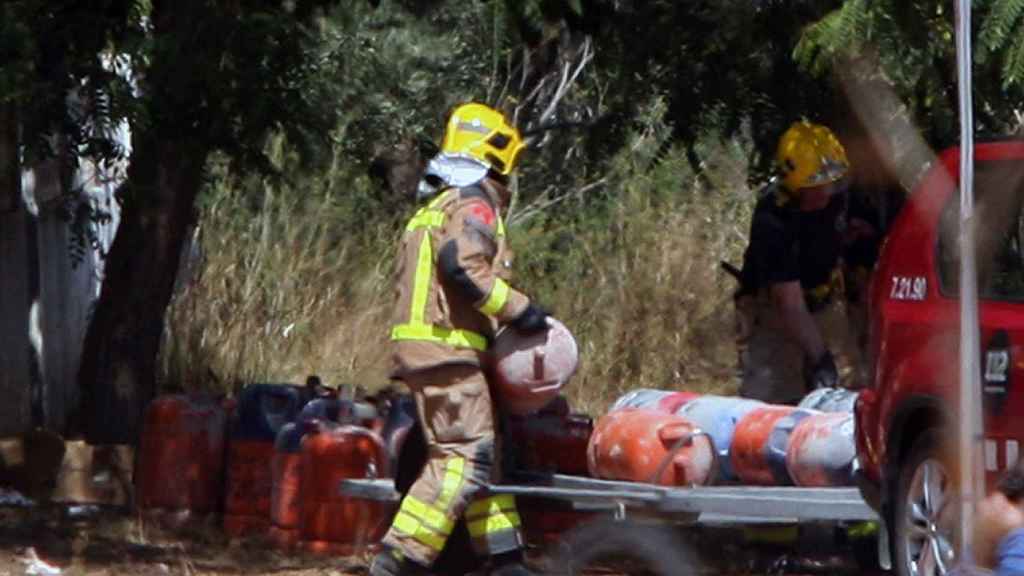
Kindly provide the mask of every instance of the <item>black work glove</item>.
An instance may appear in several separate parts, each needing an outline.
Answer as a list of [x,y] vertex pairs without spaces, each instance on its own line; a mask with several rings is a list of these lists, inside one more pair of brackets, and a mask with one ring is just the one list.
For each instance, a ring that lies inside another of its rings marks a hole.
[[549,329],[547,322],[548,313],[538,306],[531,302],[521,313],[510,322],[510,326],[518,332],[525,335],[529,335]]
[[828,387],[838,387],[839,379],[837,368],[833,356],[830,351],[826,350],[824,354],[816,361],[805,361],[804,371],[805,383],[808,392],[819,388]]

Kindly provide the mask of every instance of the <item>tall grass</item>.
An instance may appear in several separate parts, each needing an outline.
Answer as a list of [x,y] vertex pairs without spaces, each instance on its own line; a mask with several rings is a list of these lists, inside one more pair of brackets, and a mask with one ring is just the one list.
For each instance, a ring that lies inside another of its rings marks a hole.
[[[721,259],[737,263],[745,246],[751,201],[745,182],[744,160],[722,145],[712,146],[708,152],[711,186],[697,178],[681,150],[673,149],[655,159],[644,154],[644,146],[653,149],[657,143],[637,138],[630,155],[621,157],[607,180],[615,201],[605,213],[584,215],[571,226],[547,234],[514,235],[514,246],[527,257],[517,259],[517,267],[523,267],[520,283],[534,294],[572,329],[580,342],[582,365],[568,391],[575,406],[598,414],[623,392],[640,387],[726,393],[735,393],[732,300],[734,281],[720,270]],[[555,254],[536,247],[546,243],[560,247]]]
[[[372,386],[384,381],[385,329],[390,318],[392,237],[399,221],[395,215],[375,221],[364,218],[370,184],[335,169],[323,179],[306,178],[302,186],[274,186],[254,180],[233,188],[227,179],[214,181],[201,215],[202,260],[195,275],[174,300],[168,314],[168,328],[162,355],[165,380],[172,385],[182,384],[186,388],[229,388],[248,381],[301,382],[308,374],[317,373],[329,384],[366,384]],[[345,182],[344,193],[334,186],[334,182]]]
[[[682,150],[668,148],[658,133],[639,131],[631,146],[612,162],[598,201],[569,203],[509,231],[518,273],[513,282],[535,297],[573,330],[581,345],[582,365],[566,392],[577,409],[598,413],[620,394],[637,386],[728,393],[735,391],[731,296],[735,282],[719,270],[720,259],[738,262],[745,240],[752,198],[746,185],[742,145],[710,141],[703,149],[705,179],[697,179]],[[371,390],[387,384],[387,334],[392,305],[391,262],[402,220],[411,207],[374,207],[370,183],[336,166],[325,178],[308,178],[301,188],[252,181],[231,185],[227,179],[215,180],[201,214],[203,258],[199,273],[176,298],[170,310],[163,360],[165,380],[189,387],[227,386],[250,381],[300,381],[309,373],[319,373],[328,384],[357,384]]]

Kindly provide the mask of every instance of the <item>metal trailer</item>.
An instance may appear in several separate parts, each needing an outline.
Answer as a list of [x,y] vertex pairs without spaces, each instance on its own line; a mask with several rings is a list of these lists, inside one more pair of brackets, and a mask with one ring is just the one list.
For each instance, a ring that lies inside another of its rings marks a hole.
[[[786,523],[848,521],[880,521],[879,515],[863,500],[858,487],[816,488],[754,486],[716,486],[670,487],[633,482],[604,480],[570,475],[518,473],[512,476],[513,484],[490,485],[489,493],[569,501],[579,511],[606,511],[621,519],[633,514],[669,518],[675,523],[701,524],[710,523]],[[341,491],[346,496],[379,501],[398,501],[400,497],[391,479],[355,479],[341,481]]]
[[[577,545],[561,545],[563,558],[553,561],[558,573],[573,573],[590,558],[606,553],[627,552],[645,564],[648,572],[666,575],[688,573],[682,567],[695,565],[693,552],[674,539],[666,527],[727,526],[745,527],[790,524],[837,524],[876,521],[880,527],[876,530],[877,564],[884,569],[890,569],[888,532],[878,514],[870,507],[857,487],[813,488],[728,485],[676,487],[628,481],[613,481],[570,475],[514,472],[508,475],[508,483],[488,486],[489,493],[569,502],[574,511],[605,513],[607,521],[585,526],[582,533],[569,536]],[[372,500],[397,502],[401,498],[391,479],[354,479],[341,481],[340,491],[347,496]],[[662,469],[685,442],[681,441],[665,458]]]

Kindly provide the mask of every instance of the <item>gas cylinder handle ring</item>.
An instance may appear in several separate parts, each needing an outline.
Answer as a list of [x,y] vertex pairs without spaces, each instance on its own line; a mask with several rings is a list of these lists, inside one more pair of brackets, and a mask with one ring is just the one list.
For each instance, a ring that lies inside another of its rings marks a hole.
[[705,436],[710,444],[712,461],[712,470],[717,470],[717,455],[711,435],[699,428],[694,428],[692,431],[679,437],[671,446],[664,457],[653,475],[647,482],[655,485],[660,479],[664,472],[675,456],[677,452],[685,446],[692,445],[694,438],[700,436]]

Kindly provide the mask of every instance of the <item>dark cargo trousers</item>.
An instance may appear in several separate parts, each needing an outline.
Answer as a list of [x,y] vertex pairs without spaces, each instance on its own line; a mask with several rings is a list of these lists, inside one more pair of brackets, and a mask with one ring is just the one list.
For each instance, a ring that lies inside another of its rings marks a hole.
[[415,400],[427,445],[427,464],[403,500],[383,543],[423,566],[431,566],[440,553],[459,518],[464,515],[475,551],[483,557],[522,548],[520,521],[513,496],[488,494],[483,488],[486,484],[498,482],[500,475],[493,404],[485,376],[480,368],[468,365],[451,365],[416,372],[403,377]]

